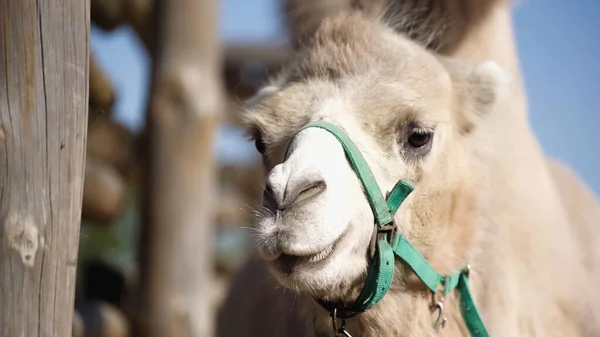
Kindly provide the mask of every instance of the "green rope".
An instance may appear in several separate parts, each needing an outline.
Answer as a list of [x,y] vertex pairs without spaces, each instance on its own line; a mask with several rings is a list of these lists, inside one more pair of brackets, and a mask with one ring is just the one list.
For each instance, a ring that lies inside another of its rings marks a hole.
[[385,199],[366,161],[356,146],[341,128],[327,122],[321,121],[307,124],[299,131],[313,127],[324,129],[333,135],[341,144],[353,168],[364,188],[365,193],[374,216],[379,235],[377,239],[375,254],[370,262],[365,283],[357,299],[348,309],[358,313],[366,311],[380,301],[387,292],[393,280],[395,255],[408,265],[411,269],[434,295],[442,287],[443,297],[456,288],[459,292],[461,313],[471,336],[489,337],[488,333],[470,291],[468,283],[468,271],[465,269],[453,275],[440,275],[412,245],[399,233],[394,233],[393,239],[390,245],[389,227],[393,222],[394,215],[408,195],[413,191],[414,187],[404,181],[399,181]]

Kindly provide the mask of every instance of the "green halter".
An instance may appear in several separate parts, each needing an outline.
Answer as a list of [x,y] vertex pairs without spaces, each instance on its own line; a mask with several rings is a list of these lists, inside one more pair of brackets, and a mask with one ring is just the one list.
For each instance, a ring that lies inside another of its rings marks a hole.
[[[341,144],[355,172],[363,185],[365,193],[375,218],[375,223],[370,250],[370,262],[365,283],[356,301],[345,308],[341,303],[333,303],[317,300],[320,305],[330,312],[335,333],[350,336],[345,329],[343,320],[341,328],[337,328],[336,318],[344,320],[355,316],[369,309],[381,300],[388,290],[392,282],[394,271],[395,255],[410,267],[419,278],[429,289],[434,296],[440,289],[443,297],[456,288],[460,295],[460,306],[464,320],[471,336],[489,337],[488,333],[476,307],[468,285],[469,267],[465,268],[452,275],[446,276],[438,274],[419,252],[398,232],[394,219],[394,215],[407,196],[413,191],[413,187],[405,181],[399,181],[385,199],[366,161],[350,138],[338,127],[328,122],[320,121],[305,125],[300,131],[309,128],[321,128],[332,134]],[[443,305],[440,301],[437,304],[441,316]],[[443,321],[438,321],[443,328],[445,317]]]

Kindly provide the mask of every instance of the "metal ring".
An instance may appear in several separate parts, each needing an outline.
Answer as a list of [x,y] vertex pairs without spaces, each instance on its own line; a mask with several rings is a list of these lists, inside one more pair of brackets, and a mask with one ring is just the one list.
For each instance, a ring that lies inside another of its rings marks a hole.
[[331,313],[332,321],[332,326],[334,334],[334,336],[337,336],[337,308],[334,308],[332,314]]

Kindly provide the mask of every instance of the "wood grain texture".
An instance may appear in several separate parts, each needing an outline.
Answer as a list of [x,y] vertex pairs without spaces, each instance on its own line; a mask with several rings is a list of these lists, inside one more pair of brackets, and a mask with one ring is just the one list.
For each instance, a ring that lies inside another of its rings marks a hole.
[[221,55],[217,25],[219,0],[164,0],[158,2],[154,13],[161,13],[156,19],[156,49],[150,54],[154,56],[151,91],[148,115],[148,140],[145,190],[143,194],[144,221],[141,243],[142,259],[141,279],[143,283],[141,329],[138,336],[151,337],[158,336],[181,337],[213,336],[214,309],[210,290],[213,285],[213,256],[212,239],[216,193],[216,173],[213,150],[213,142],[222,115],[224,92],[221,77]]
[[71,336],[85,156],[88,98],[89,37],[90,27],[89,0],[1,0],[0,5],[0,128],[2,135],[0,139],[0,335],[4,337]]

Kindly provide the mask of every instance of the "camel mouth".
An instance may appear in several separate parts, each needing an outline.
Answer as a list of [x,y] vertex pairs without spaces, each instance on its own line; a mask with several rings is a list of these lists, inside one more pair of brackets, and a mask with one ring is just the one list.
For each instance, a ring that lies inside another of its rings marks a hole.
[[289,275],[293,273],[299,268],[303,267],[312,268],[318,268],[326,264],[329,259],[333,254],[338,243],[342,239],[344,235],[342,235],[331,244],[317,253],[305,255],[298,255],[282,254],[271,262],[275,269],[284,274]]

